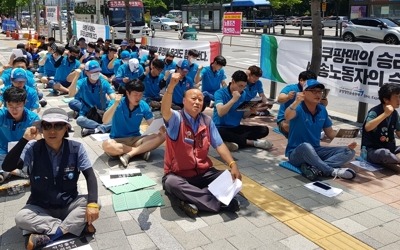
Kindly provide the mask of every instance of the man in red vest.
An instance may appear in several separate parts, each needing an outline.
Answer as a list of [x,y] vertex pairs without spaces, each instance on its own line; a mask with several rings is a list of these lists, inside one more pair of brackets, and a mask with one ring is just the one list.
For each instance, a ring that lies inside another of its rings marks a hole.
[[164,167],[163,187],[166,193],[177,197],[180,201],[180,207],[189,217],[195,217],[199,211],[218,212],[221,210],[235,212],[239,210],[239,204],[238,200],[234,198],[227,206],[221,203],[208,189],[208,185],[223,172],[212,167],[212,162],[208,156],[209,146],[214,147],[221,157],[228,165],[231,169],[232,179],[241,179],[241,175],[236,164],[221,137],[211,118],[201,113],[203,105],[203,93],[198,89],[188,89],[184,95],[183,102],[184,107],[183,110],[177,111],[171,109],[173,90],[183,76],[179,73],[174,73],[171,77],[170,83],[163,97],[162,101],[161,110],[167,131]]

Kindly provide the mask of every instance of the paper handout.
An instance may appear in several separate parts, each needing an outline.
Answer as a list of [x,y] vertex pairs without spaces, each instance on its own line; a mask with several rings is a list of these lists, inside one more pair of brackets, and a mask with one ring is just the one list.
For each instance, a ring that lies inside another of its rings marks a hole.
[[153,120],[151,124],[150,124],[146,130],[142,135],[147,135],[155,133],[158,133],[160,128],[161,128],[164,124],[163,118],[159,118],[154,120]]
[[129,177],[141,175],[141,173],[140,169],[126,169],[124,170],[110,170],[109,174],[111,179],[116,178]]
[[355,129],[340,129],[337,133],[336,135],[330,143],[329,146],[347,146],[352,143],[355,142],[359,141],[358,140],[356,137],[358,136],[359,130],[358,128],[353,128]]
[[236,178],[233,182],[232,177],[228,170],[225,170],[221,175],[212,182],[209,185],[209,191],[221,202],[226,205],[230,205],[229,204],[234,197],[242,188],[242,184],[241,180],[237,179]]

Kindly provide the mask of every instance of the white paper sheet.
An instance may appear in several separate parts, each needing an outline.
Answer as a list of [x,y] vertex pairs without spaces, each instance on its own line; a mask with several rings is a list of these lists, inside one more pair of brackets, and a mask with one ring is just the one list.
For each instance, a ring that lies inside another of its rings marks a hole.
[[8,152],[10,152],[10,150],[19,142],[17,141],[11,141],[13,142],[8,142]]
[[124,177],[120,178],[111,178],[110,175],[103,175],[99,177],[105,187],[108,188],[112,187],[117,186],[123,185],[128,183],[128,179]]
[[342,192],[343,192],[343,190],[338,188],[336,188],[332,186],[329,186],[332,188],[328,190],[325,190],[321,188],[314,185],[313,186],[313,181],[312,183],[308,183],[304,185],[307,188],[323,195],[328,197],[332,197],[336,196]]
[[140,169],[126,169],[124,170],[110,170],[109,174],[111,179],[118,178],[129,177],[141,175],[141,173]]
[[98,133],[94,134],[91,134],[90,137],[95,140],[98,141],[103,141],[109,139],[110,139],[110,134],[108,133]]
[[158,133],[160,128],[164,125],[164,122],[162,118],[157,118],[159,119],[154,119],[151,124],[150,124],[146,130],[142,135],[147,135],[155,133]]
[[226,205],[230,205],[229,204],[234,197],[242,188],[242,184],[241,180],[237,179],[233,182],[232,177],[228,170],[225,170],[222,174],[211,183],[209,185],[209,191],[221,202]]
[[365,162],[364,166],[362,166],[360,161],[356,160],[351,162],[350,163],[360,168],[364,169],[368,171],[378,171],[382,169],[382,167],[380,167],[374,166],[370,164],[367,162]]
[[23,51],[20,49],[12,49],[12,54],[16,55],[15,56],[15,58],[22,57],[24,57]]

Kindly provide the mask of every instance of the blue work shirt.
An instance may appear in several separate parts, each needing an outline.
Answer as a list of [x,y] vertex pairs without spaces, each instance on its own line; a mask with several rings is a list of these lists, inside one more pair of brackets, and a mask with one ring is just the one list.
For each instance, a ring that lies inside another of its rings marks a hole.
[[244,90],[237,102],[235,102],[228,112],[224,116],[220,117],[218,114],[216,107],[219,105],[224,105],[229,102],[232,98],[232,94],[229,88],[230,85],[220,89],[215,92],[214,97],[215,99],[213,115],[213,121],[217,127],[234,127],[239,126],[244,114],[244,111],[237,111],[236,109],[245,101],[246,93]]
[[288,143],[286,148],[285,155],[288,157],[293,150],[302,143],[306,142],[311,144],[315,148],[320,147],[320,142],[321,130],[332,126],[332,123],[328,115],[326,108],[321,104],[317,104],[316,112],[313,116],[302,101],[302,103],[296,107],[296,116],[289,121],[290,128],[288,138]]
[[[74,98],[82,102],[82,107],[79,114],[84,116],[89,110],[92,106],[96,106],[98,108],[102,110],[106,110],[109,106],[110,101],[108,101],[107,95],[113,94],[115,92],[111,86],[104,78],[100,77],[98,81],[94,84],[90,83],[87,77],[82,79],[78,80],[76,87],[77,88],[77,92]],[[100,100],[100,85],[102,90],[102,96]],[[103,106],[101,105],[103,101]],[[87,106],[90,105],[90,107]]]
[[34,122],[40,120],[40,119],[37,113],[31,111],[26,108],[24,108],[22,120],[17,122],[11,115],[6,107],[0,108],[0,154],[7,154],[8,150],[8,143],[14,141],[18,141],[22,138],[25,131],[28,127],[32,126]]
[[111,69],[108,68],[108,65],[113,58],[111,60],[109,59],[107,54],[103,54],[101,57],[100,61],[101,69],[102,69],[101,72],[103,74],[109,75],[112,74],[116,74],[114,73],[115,61],[114,63],[114,67]]
[[226,77],[224,69],[221,69],[215,72],[213,71],[211,66],[205,66],[201,71],[200,75],[202,79],[202,91],[206,91],[211,94],[214,95],[215,91],[216,91],[221,88],[221,82],[226,79]]
[[123,78],[128,77],[130,81],[137,79],[142,75],[144,74],[144,70],[142,66],[140,65],[138,65],[138,69],[133,72],[130,71],[129,64],[124,64],[120,66],[117,73],[115,77],[118,82],[121,86],[125,86],[125,83],[123,82]]
[[259,80],[254,83],[249,83],[248,81],[245,89],[246,93],[246,101],[249,101],[257,96],[257,94],[262,94],[264,93],[263,88],[262,82]]
[[64,56],[61,63],[59,67],[56,68],[56,72],[54,77],[54,81],[57,83],[58,82],[65,82],[68,80],[66,80],[69,74],[76,69],[78,69],[80,65],[80,62],[76,59],[72,62],[69,61],[67,56]]
[[[296,94],[295,94],[294,98],[287,101],[288,102],[282,103],[281,102],[280,107],[278,113],[277,119],[277,123],[278,123],[285,119],[284,114],[285,114],[285,110],[296,100]],[[282,89],[280,93],[289,94],[289,92],[294,91],[295,93],[301,92],[302,90],[302,86],[298,83],[296,84],[291,84],[286,86]]]
[[163,81],[164,75],[165,74],[159,74],[159,75],[155,77],[151,76],[151,72],[148,73],[143,81],[145,88],[143,96],[145,98],[160,98],[160,91],[159,84],[162,79]]
[[[172,100],[174,104],[183,104],[183,97],[185,92],[190,89],[194,87],[193,79],[187,76],[186,76],[178,82],[174,89],[172,97]],[[170,82],[171,78],[172,75],[170,74],[167,80],[167,89]]]
[[121,65],[123,65],[122,59],[116,59],[114,62],[114,67],[113,69],[114,75],[117,75],[118,69],[119,69]]
[[[26,102],[24,106],[28,109],[31,110],[39,108],[39,100],[37,91],[31,87],[30,87],[26,85],[22,88],[24,88],[27,94]],[[5,105],[4,101],[4,97],[3,95],[6,90],[12,87],[10,86],[5,86],[1,91],[3,94],[0,95],[0,102],[2,102],[4,106]]]
[[194,63],[190,65],[190,69],[186,76],[187,77],[192,78],[190,79],[195,79],[196,73],[197,75],[198,68],[198,64]]
[[[142,119],[149,120],[153,118],[153,114],[149,105],[144,101],[140,99],[138,106],[133,109],[134,110],[129,110],[129,101],[127,97],[123,97],[120,102],[116,109],[112,119],[112,123],[110,135],[110,138],[125,138],[135,136],[141,136],[140,130],[140,126]],[[112,103],[116,102],[113,99]]]
[[[4,70],[0,78],[2,80],[5,87],[13,85],[12,84],[11,77],[11,73],[13,69],[14,68],[9,68]],[[31,71],[27,70],[26,69],[27,78],[26,85],[33,88],[36,88],[36,84],[33,73]]]
[[[177,139],[180,128],[181,120],[182,118],[179,111],[172,110],[172,115],[169,121],[165,123],[166,128],[168,136],[173,140]],[[211,140],[210,143],[213,148],[216,148],[220,146],[223,142],[223,141],[213,121],[211,121],[209,126],[210,136]],[[200,124],[200,116],[193,118],[188,114],[184,111],[183,112],[188,121],[190,125],[190,126],[195,133],[197,132]]]
[[54,56],[53,58],[52,54],[48,53],[47,55],[46,53],[46,60],[44,66],[44,75],[48,77],[55,76],[56,69],[54,65],[55,63]]
[[164,68],[162,72],[163,73],[165,74],[166,71],[175,70],[176,68],[176,63],[177,62],[173,61],[169,64],[166,63],[164,59]]

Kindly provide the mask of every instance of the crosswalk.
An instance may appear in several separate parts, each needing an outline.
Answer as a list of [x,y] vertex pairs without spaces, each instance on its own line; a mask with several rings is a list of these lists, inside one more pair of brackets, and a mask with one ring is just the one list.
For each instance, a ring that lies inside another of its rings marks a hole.
[[233,67],[242,69],[246,69],[250,66],[255,65],[259,66],[259,58],[257,57],[245,58],[247,57],[236,57],[228,55],[222,55],[226,58],[227,62],[227,65]]

